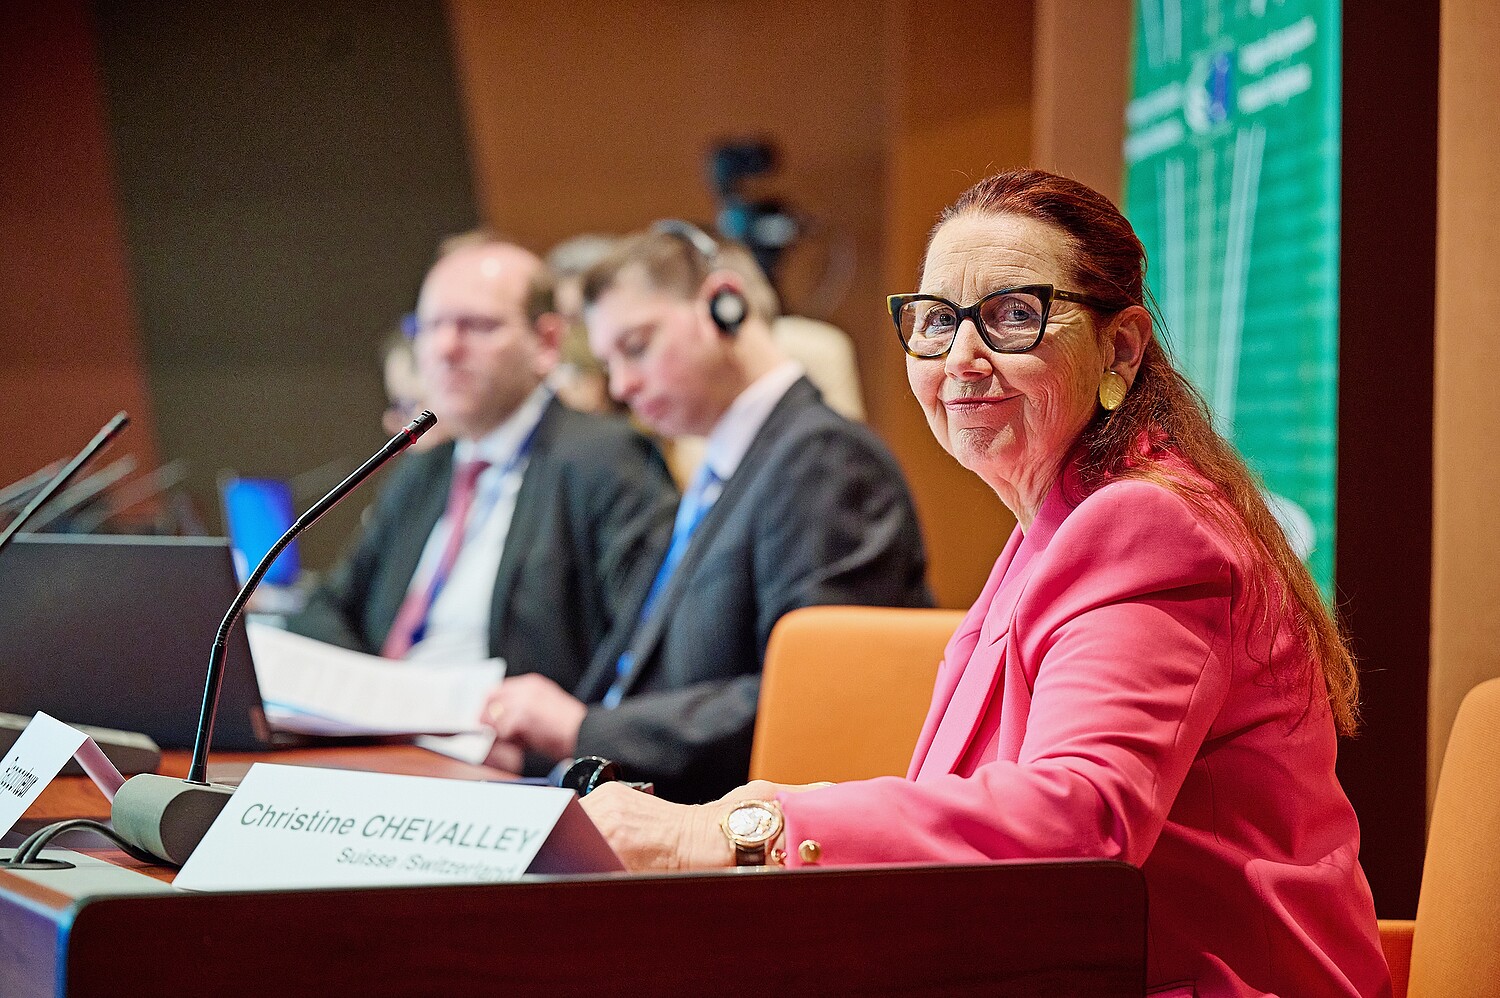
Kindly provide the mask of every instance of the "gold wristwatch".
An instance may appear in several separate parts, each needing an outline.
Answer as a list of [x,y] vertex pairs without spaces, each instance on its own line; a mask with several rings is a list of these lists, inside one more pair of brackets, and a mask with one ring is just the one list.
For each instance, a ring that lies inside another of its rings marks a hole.
[[767,866],[771,848],[784,829],[784,820],[779,804],[773,800],[747,800],[736,805],[721,821],[721,827],[734,849],[736,866]]

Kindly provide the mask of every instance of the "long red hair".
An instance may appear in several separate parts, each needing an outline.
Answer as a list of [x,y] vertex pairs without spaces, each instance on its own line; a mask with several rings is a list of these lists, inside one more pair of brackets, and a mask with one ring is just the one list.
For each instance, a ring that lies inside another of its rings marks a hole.
[[[1138,373],[1121,406],[1111,414],[1099,408],[1078,441],[1077,502],[1112,479],[1129,478],[1153,481],[1179,495],[1219,527],[1229,542],[1269,570],[1247,573],[1248,601],[1266,618],[1272,637],[1280,626],[1292,626],[1303,641],[1310,661],[1320,666],[1328,701],[1340,734],[1351,735],[1357,729],[1359,680],[1356,665],[1343,632],[1265,501],[1257,478],[1234,448],[1213,429],[1204,399],[1176,368],[1164,344],[1154,335],[1145,349]],[[1105,315],[1133,306],[1149,307],[1144,248],[1128,221],[1107,198],[1081,183],[1042,171],[1018,170],[991,176],[965,191],[939,218],[937,228],[956,216],[975,214],[1023,216],[1052,225],[1067,235],[1073,245],[1071,287],[1098,300]],[[1179,465],[1184,459],[1198,474],[1184,474]],[[1309,677],[1273,677],[1288,683]]]

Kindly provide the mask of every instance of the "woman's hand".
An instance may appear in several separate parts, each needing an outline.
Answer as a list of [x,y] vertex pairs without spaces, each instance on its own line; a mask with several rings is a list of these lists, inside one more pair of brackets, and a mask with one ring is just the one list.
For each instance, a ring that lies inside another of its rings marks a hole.
[[735,805],[748,800],[773,800],[778,792],[803,792],[832,784],[785,785],[758,780],[733,790],[717,801],[702,805],[677,805],[616,783],[603,784],[581,800],[580,804],[630,871],[671,871],[722,868],[734,865],[734,851],[720,824]]
[[582,807],[604,836],[611,848],[631,871],[675,871],[724,867],[732,864],[733,852],[719,825],[715,809],[726,810],[721,801],[706,805],[682,805],[671,803],[619,783],[605,783],[580,800]]

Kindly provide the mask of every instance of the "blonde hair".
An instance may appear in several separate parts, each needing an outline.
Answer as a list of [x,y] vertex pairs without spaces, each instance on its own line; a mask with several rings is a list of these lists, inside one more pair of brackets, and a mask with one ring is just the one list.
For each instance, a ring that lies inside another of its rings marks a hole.
[[774,289],[748,249],[736,242],[719,240],[714,257],[708,257],[686,238],[674,233],[653,230],[626,237],[583,275],[583,299],[586,305],[592,305],[617,282],[622,271],[638,266],[652,288],[688,299],[695,297],[710,273],[719,269],[730,270],[741,278],[750,314],[767,323],[774,321],[780,313],[779,301]]

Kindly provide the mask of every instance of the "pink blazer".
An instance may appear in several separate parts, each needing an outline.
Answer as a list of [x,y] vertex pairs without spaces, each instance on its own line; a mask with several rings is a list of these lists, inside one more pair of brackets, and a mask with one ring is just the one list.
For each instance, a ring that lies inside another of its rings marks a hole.
[[981,594],[948,645],[907,779],[883,778],[779,796],[787,820],[788,864],[798,864],[796,845],[808,838],[821,842],[823,865],[974,861],[1011,858],[1102,857],[1141,866],[1149,890],[1148,980],[1152,993],[1209,996],[1389,995],[1370,891],[1358,861],[1358,822],[1334,774],[1336,735],[1321,681],[1287,626],[1272,631],[1244,606],[1245,560],[1181,498],[1156,484],[1126,480],[1102,488],[1072,509],[1055,487],[1027,532],[1015,530]]

